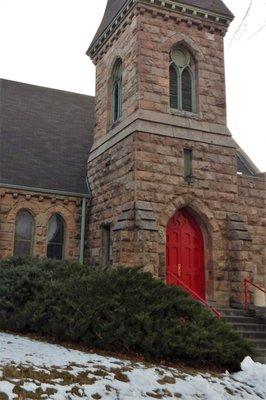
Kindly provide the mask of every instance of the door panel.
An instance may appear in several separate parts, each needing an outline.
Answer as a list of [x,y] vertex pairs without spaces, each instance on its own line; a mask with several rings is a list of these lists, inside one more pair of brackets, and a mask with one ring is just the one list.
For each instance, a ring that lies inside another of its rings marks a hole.
[[185,211],[181,210],[174,215],[169,224],[167,230],[167,247],[166,251],[167,273],[167,282],[173,284],[177,284],[176,278],[177,278],[203,298],[205,299],[205,280],[204,257],[204,245],[203,236],[200,228],[196,221]]

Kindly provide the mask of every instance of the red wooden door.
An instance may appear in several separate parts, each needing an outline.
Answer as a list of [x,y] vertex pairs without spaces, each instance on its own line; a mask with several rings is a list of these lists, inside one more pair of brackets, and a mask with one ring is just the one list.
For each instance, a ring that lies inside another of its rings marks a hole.
[[196,221],[185,211],[181,210],[174,215],[169,224],[167,230],[167,246],[166,250],[167,276],[167,282],[171,284],[178,285],[176,278],[177,278],[196,293],[202,298],[205,299],[205,280],[204,257],[204,247],[203,236],[200,228]]

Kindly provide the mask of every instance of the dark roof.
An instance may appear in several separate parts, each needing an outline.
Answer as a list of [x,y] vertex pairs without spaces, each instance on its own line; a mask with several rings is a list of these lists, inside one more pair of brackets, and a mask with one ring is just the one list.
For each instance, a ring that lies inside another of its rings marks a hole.
[[90,45],[89,49],[91,48],[111,23],[118,13],[128,1],[129,0],[107,0],[107,3],[104,15],[99,27]]
[[232,13],[222,0],[178,0],[177,2],[192,6],[209,11],[226,16],[227,17],[232,18],[234,17]]
[[92,145],[92,134],[94,123],[94,98],[89,96],[36,86],[5,80],[0,80],[0,183],[14,185],[18,185],[58,191],[87,194],[88,190],[86,184],[86,165],[90,149]]
[[[119,12],[130,0],[108,0],[107,3],[105,12],[103,18],[99,27],[90,45],[88,52],[89,52],[91,48],[96,42],[108,27]],[[192,6],[220,14],[233,19],[233,15],[227,7],[222,0],[175,0],[179,3]]]
[[249,167],[245,159],[243,159],[238,153],[237,156],[237,172],[238,172],[247,176],[255,176],[256,174],[256,172],[252,170],[253,169]]

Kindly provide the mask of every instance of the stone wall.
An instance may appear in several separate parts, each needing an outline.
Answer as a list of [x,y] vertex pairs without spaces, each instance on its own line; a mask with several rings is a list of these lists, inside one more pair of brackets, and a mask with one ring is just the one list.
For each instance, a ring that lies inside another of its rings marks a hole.
[[[243,278],[247,276],[262,284],[265,273],[265,211],[264,207],[265,199],[263,177],[251,178],[237,176],[236,159],[236,148],[221,146],[140,132],[136,132],[89,163],[89,174],[94,197],[92,205],[90,221],[90,242],[89,258],[92,263],[101,263],[101,225],[112,224],[113,258],[115,265],[142,266],[148,271],[164,279],[166,272],[166,231],[169,220],[178,209],[185,208],[198,222],[203,232],[205,244],[205,261],[207,298],[224,305],[241,302],[243,294]],[[183,176],[184,166],[183,153],[184,147],[193,150],[193,179],[188,183]]]
[[263,174],[260,174],[254,177],[238,176],[239,202],[241,213],[245,221],[252,239],[250,246],[250,249],[252,256],[248,265],[247,273],[248,277],[252,278],[258,284],[266,288],[266,173]]
[[[115,45],[109,47],[104,56],[97,62],[96,71],[96,92],[97,94],[95,98],[95,120],[94,141],[96,141],[100,138],[105,136],[111,125],[111,90],[112,72],[117,58],[121,58],[123,65],[123,75],[122,79],[123,93],[123,103],[122,107],[123,119],[127,117],[134,112],[137,108],[138,75],[137,66],[138,40],[137,41],[138,23],[137,18],[133,18],[126,30],[120,31],[120,34],[116,36]],[[110,41],[113,43],[114,39]]]
[[[237,178],[236,146],[226,126],[226,111],[223,38],[226,28],[215,22],[205,21],[142,4],[132,11],[94,58],[96,66],[96,123],[93,146],[89,157],[88,174],[93,197],[90,215],[88,259],[90,263],[100,264],[102,260],[102,226],[110,223],[112,227],[113,265],[141,266],[164,280],[166,272],[166,231],[169,220],[178,209],[185,208],[198,222],[204,234],[207,299],[223,305],[242,300],[242,279],[247,273],[255,275],[262,260],[262,230],[258,222],[262,201],[259,186],[253,193],[245,177]],[[195,114],[169,109],[169,56],[172,46],[178,43],[185,45],[193,55],[197,66],[197,110]],[[123,109],[121,120],[110,127],[110,78],[113,66],[117,57],[121,57],[123,64]],[[183,177],[184,167],[183,152],[184,148],[192,149],[193,153],[193,179],[186,181]]]
[[[156,135],[150,133],[136,132],[89,163],[89,174],[93,196],[90,223],[90,261],[101,263],[101,225],[111,223],[113,227],[114,261],[115,265],[140,265],[157,276],[165,278],[165,260],[166,228],[170,219],[178,208],[188,207],[198,220],[204,232],[206,249],[206,261],[208,297],[219,302],[228,302],[229,284],[227,223],[227,213],[238,210],[238,198],[235,149]],[[189,184],[183,179],[183,148],[193,149],[193,183]]]
[[[127,118],[138,109],[157,112],[165,114],[171,113],[180,115],[177,110],[170,110],[169,99],[169,58],[172,47],[178,43],[183,43],[190,51],[196,62],[197,109],[196,116],[205,121],[222,125],[226,125],[226,111],[223,38],[226,27],[209,21],[203,24],[197,19],[183,17],[173,12],[156,11],[147,5],[135,8],[122,25],[113,35],[95,59],[96,67],[96,95],[95,110],[96,122],[94,136],[94,141],[104,137],[110,128],[110,112],[111,108],[110,99],[112,69],[118,56],[123,61],[123,103],[122,118],[116,124]],[[182,116],[191,116],[191,113],[180,112]]]
[[65,254],[65,258],[70,259],[79,259],[79,253],[80,219],[81,208],[79,199],[71,197],[53,195],[10,189],[0,188],[0,259],[4,259],[13,255],[16,216],[19,211],[23,209],[30,211],[34,217],[35,221],[35,235],[33,247],[33,256],[46,257],[47,249],[47,239],[48,221],[54,213],[59,213],[64,218],[66,225]]
[[[238,210],[238,201],[236,168],[235,149],[173,138],[160,137],[156,135],[141,133],[137,133],[135,138],[136,146],[136,196],[138,200],[150,202],[155,214],[159,229],[159,240],[157,247],[160,276],[165,277],[165,250],[167,225],[170,219],[178,209],[185,207],[198,220],[204,234],[205,242],[205,261],[207,294],[209,299],[222,303],[228,302],[229,282],[229,271],[227,225],[227,213]],[[185,181],[183,177],[184,166],[183,155],[183,148],[190,148],[193,152],[193,179],[191,183]]]
[[[135,191],[134,187],[135,183],[134,142],[133,136],[131,136],[119,143],[88,163],[88,176],[91,189],[93,195],[89,220],[88,247],[87,257],[90,264],[101,264],[102,260],[102,234],[101,230],[103,225],[110,224],[114,227],[122,210],[123,206],[130,202],[134,201]],[[115,264],[124,263],[134,263],[134,254],[132,246],[133,239],[132,233],[126,225],[122,233],[117,235],[113,240],[113,255]]]
[[[205,239],[205,256],[206,284],[208,298],[222,304],[231,303],[241,303],[243,299],[243,280],[246,276],[265,287],[266,267],[266,246],[265,173],[255,177],[238,176],[236,168],[236,152],[234,148],[214,145],[142,133],[135,133],[136,153],[136,200],[149,202],[156,217],[159,229],[159,239],[156,249],[159,266],[155,265],[155,258],[148,241],[145,253],[149,253],[150,258],[153,262],[155,275],[158,270],[160,276],[165,277],[165,249],[167,224],[178,208],[185,207],[196,218],[201,226]],[[193,179],[191,183],[187,183],[182,176],[184,167],[183,154],[183,148],[190,148],[193,152]]]
[[138,33],[139,47],[138,69],[140,82],[139,91],[140,100],[139,105],[140,109],[157,111],[161,113],[167,113],[171,112],[169,102],[169,57],[172,47],[178,43],[184,43],[188,48],[194,57],[196,62],[197,112],[206,121],[226,125],[226,111],[224,65],[224,60],[223,37],[220,32],[213,27],[204,27],[200,25],[198,20],[187,20],[174,13],[165,14],[148,7],[139,15],[139,35]]

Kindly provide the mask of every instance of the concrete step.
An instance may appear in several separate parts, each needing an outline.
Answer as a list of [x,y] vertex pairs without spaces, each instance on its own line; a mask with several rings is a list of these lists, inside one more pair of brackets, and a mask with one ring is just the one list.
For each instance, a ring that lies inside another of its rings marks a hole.
[[254,361],[258,362],[262,364],[266,364],[266,349],[265,351],[265,355],[256,356],[254,360]]
[[254,358],[255,361],[266,364],[266,348],[258,348],[254,350],[258,350],[256,352],[256,356]]
[[236,330],[237,331],[247,331],[260,332],[264,332],[266,337],[266,324],[258,323],[231,323],[232,328]]
[[256,354],[255,357],[255,361],[263,363],[266,363],[266,324],[264,320],[257,318],[253,312],[246,312],[240,309],[224,308],[219,310],[222,312],[223,318],[222,316],[223,321],[230,325],[232,329],[238,333],[242,337],[248,340],[253,346]]
[[264,339],[265,340],[258,339],[254,339],[250,340],[249,338],[249,340],[255,347],[255,349],[259,349],[260,352],[266,348],[266,340]]
[[246,311],[242,309],[224,308],[219,308],[219,310],[222,314],[224,316],[251,316],[251,317],[255,316],[254,312],[252,311]]
[[236,316],[230,315],[232,316],[225,316],[221,318],[226,322],[230,324],[241,323],[254,323],[254,322],[259,324],[263,324],[263,321],[254,317],[246,316]]
[[237,333],[241,336],[247,339],[251,339],[249,340],[256,339],[260,339],[265,341],[266,344],[266,332],[248,331],[238,331]]

